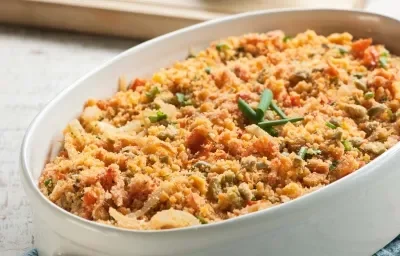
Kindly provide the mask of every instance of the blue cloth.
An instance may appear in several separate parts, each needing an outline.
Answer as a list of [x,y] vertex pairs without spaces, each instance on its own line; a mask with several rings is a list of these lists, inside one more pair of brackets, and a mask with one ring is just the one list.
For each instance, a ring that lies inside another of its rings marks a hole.
[[[400,235],[397,237],[387,245],[372,256],[400,256]],[[22,256],[39,256],[37,250],[35,249],[33,249],[23,254]]]
[[399,235],[392,241],[387,245],[376,253],[375,252],[374,256],[400,256],[400,235]]
[[28,251],[23,254],[22,256],[38,256],[38,253],[36,249],[32,249]]

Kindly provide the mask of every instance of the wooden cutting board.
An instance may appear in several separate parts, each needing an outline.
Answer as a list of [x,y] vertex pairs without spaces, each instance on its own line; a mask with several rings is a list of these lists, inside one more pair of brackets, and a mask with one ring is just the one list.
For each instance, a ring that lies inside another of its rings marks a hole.
[[342,0],[330,1],[308,0],[190,0],[0,0],[0,22],[69,30],[109,35],[147,39],[187,26],[200,22],[236,13],[254,10],[277,8],[300,7],[363,8],[363,0]]

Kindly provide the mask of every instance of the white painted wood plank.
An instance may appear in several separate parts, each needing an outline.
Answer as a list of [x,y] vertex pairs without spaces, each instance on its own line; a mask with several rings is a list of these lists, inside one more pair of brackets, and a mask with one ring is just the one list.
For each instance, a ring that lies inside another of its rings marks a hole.
[[31,211],[19,178],[19,148],[26,129],[31,121],[44,105],[60,91],[84,74],[120,52],[136,44],[134,41],[81,35],[66,33],[24,29],[13,27],[0,26],[0,163],[0,255],[9,256],[20,255],[28,248],[32,247],[33,240]]

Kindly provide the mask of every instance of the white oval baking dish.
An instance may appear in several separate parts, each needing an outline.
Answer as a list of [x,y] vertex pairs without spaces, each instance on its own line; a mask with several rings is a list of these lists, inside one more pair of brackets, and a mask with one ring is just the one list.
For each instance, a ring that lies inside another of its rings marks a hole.
[[291,35],[311,28],[322,34],[347,31],[358,37],[373,37],[375,42],[384,43],[391,52],[400,54],[400,22],[380,15],[354,11],[326,10],[289,10],[261,11],[242,14],[200,24],[148,41],[125,52],[80,79],[61,93],[43,109],[30,126],[23,142],[21,152],[22,181],[34,212],[35,244],[41,256],[56,255],[131,255],[135,256],[160,255],[316,255],[371,255],[400,233],[400,173],[399,169],[400,144],[398,144],[358,171],[320,190],[290,202],[265,210],[218,223],[176,230],[154,231],[142,231],[124,230],[87,221],[67,212],[48,201],[39,191],[37,185],[39,175],[48,156],[49,145],[59,140],[65,125],[80,113],[83,104],[88,97],[105,98],[115,93],[118,76],[124,75],[128,77],[147,76],[155,71],[187,56],[189,46],[196,50],[205,47],[210,42],[227,36],[281,29]]

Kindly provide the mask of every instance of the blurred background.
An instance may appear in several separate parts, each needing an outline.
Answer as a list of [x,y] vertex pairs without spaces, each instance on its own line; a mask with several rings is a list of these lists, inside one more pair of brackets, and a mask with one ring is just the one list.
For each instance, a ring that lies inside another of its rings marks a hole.
[[332,1],[310,0],[139,0],[0,0],[0,134],[0,256],[20,255],[34,245],[31,211],[19,178],[19,149],[24,134],[29,124],[34,117],[54,96],[81,76],[110,58],[144,40],[193,24],[227,15],[253,10],[296,7],[309,8],[323,7],[336,8],[354,8],[383,13],[400,19],[396,6],[398,0],[338,0]]
[[333,1],[311,0],[186,0],[2,0],[0,11],[0,21],[14,24],[71,30],[75,31],[146,39],[190,25],[207,20],[231,14],[254,10],[278,8],[291,8],[295,7],[306,8],[316,8],[320,7],[335,8],[357,8],[362,9],[366,7],[367,0],[337,0]]

